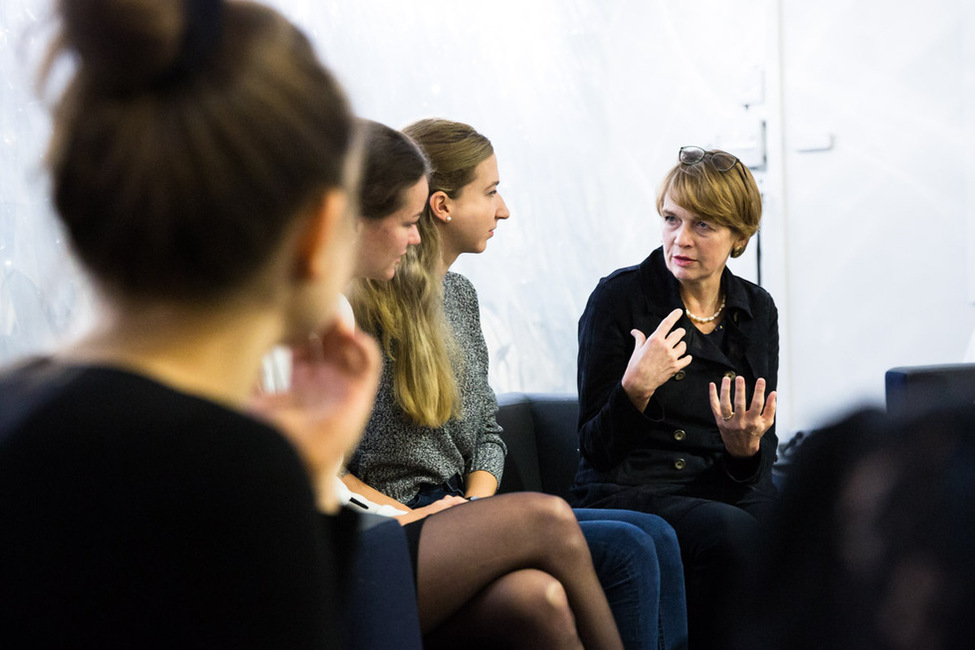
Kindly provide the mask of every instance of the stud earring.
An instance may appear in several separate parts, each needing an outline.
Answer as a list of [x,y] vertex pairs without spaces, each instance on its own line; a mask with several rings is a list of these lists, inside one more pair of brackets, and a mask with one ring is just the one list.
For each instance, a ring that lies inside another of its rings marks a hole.
[[448,215],[445,219],[446,222],[449,222],[453,219],[449,216]]

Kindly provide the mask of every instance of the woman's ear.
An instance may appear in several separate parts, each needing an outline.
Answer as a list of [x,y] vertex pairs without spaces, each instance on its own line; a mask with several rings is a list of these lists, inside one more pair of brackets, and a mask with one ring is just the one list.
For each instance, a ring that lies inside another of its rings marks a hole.
[[451,222],[451,213],[452,203],[450,197],[443,191],[435,191],[428,199],[431,212],[434,218],[444,222]]
[[297,252],[297,272],[302,279],[316,280],[333,271],[336,247],[345,247],[350,241],[354,230],[348,217],[348,194],[344,189],[332,188],[325,192],[323,196],[310,211],[299,237]]
[[743,252],[749,240],[748,238],[742,238],[744,239],[739,239],[735,242],[731,252],[731,257],[736,258],[740,256]]

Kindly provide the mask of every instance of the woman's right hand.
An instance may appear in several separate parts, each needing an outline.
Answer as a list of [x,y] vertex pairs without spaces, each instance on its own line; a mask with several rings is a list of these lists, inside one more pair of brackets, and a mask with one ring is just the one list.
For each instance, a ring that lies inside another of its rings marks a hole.
[[683,315],[683,310],[675,309],[663,320],[648,338],[640,330],[634,329],[630,331],[635,340],[635,345],[622,380],[622,386],[633,405],[641,412],[645,409],[655,390],[692,361],[692,357],[686,354],[686,343],[682,340],[686,332],[683,328],[671,329]]
[[426,506],[414,509],[404,515],[401,515],[395,518],[403,525],[422,519],[428,516],[457,505],[468,503],[467,499],[457,496],[449,495]]
[[371,413],[381,370],[381,354],[375,341],[365,333],[356,331],[339,322],[323,335],[313,337],[303,346],[293,348],[291,387],[287,392],[254,396],[251,406],[253,410],[277,424],[298,450],[314,475],[320,506],[329,513],[337,508],[337,501],[333,491],[335,474],[345,456],[356,444]]

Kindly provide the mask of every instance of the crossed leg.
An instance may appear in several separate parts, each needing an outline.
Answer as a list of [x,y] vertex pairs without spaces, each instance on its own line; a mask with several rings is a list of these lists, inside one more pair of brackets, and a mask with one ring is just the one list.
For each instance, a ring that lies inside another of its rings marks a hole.
[[461,643],[466,648],[506,648],[532,650],[539,648],[578,649],[582,647],[564,588],[557,580],[548,574],[535,569],[522,569],[505,575],[491,583],[464,605],[452,616],[424,638],[424,647],[429,650],[458,648]]
[[505,643],[530,645],[519,634],[536,636],[533,647],[574,648],[622,648],[622,643],[609,607],[593,567],[590,552],[571,508],[560,498],[534,493],[518,493],[498,496],[452,507],[427,518],[420,536],[417,563],[417,590],[421,628],[430,639],[446,644],[463,641],[465,646],[471,645],[471,629],[485,628],[502,635]]

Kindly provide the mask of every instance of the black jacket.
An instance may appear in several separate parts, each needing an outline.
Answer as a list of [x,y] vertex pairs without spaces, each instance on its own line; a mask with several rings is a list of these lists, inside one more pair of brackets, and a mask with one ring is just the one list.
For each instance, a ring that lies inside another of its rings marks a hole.
[[632,493],[634,505],[649,495],[685,495],[733,503],[755,489],[774,494],[770,476],[778,445],[773,426],[762,438],[760,451],[754,459],[735,459],[726,452],[710,409],[708,385],[729,373],[745,376],[749,403],[756,379],[763,376],[767,382],[766,395],[776,388],[778,364],[777,310],[769,293],[725,269],[721,282],[727,299],[724,320],[727,354],[695,328],[685,314],[676,325],[688,331],[684,339],[693,362],[656,390],[643,414],[632,405],[620,383],[635,344],[630,332],[634,327],[649,335],[672,310],[683,307],[678,282],[666,267],[662,251],[659,247],[641,265],[622,269],[601,280],[591,296],[579,324],[578,382],[580,402],[579,432],[581,459],[573,492],[579,505],[595,505],[612,495],[616,507],[626,507],[627,493]]

